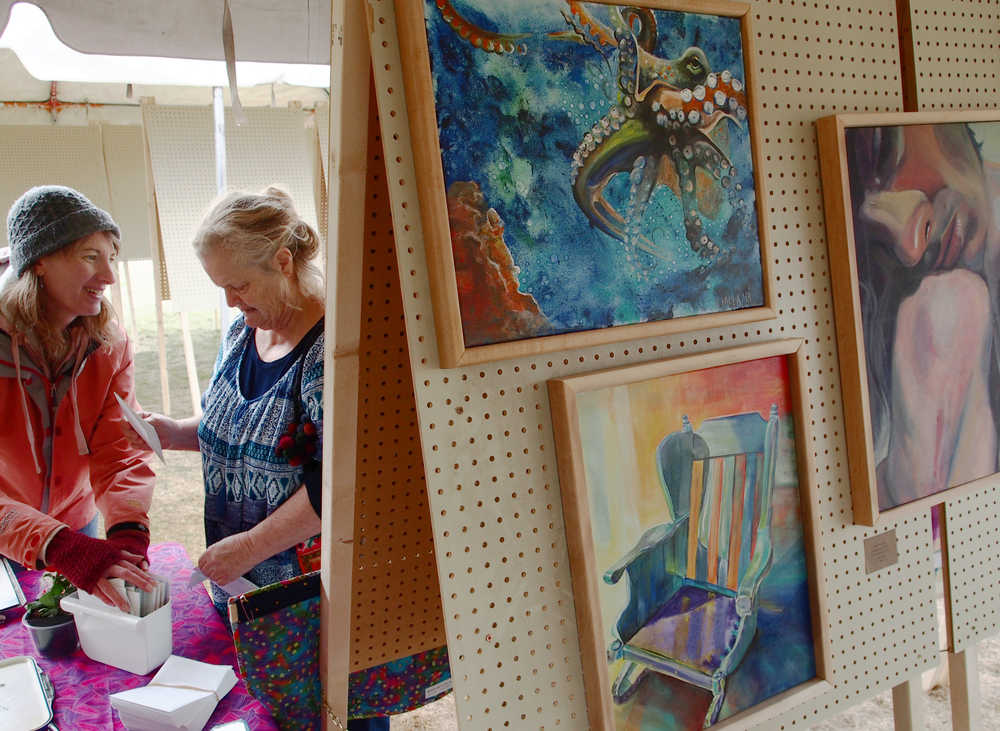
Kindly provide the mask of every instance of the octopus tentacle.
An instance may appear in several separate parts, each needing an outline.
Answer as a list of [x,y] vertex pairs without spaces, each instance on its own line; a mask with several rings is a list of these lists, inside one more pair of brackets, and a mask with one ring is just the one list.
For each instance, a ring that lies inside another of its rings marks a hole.
[[652,194],[659,180],[659,166],[652,158],[638,157],[633,165],[630,176],[628,213],[626,219],[625,243],[635,245],[642,240],[641,231],[641,222],[649,203]]
[[[628,120],[619,107],[612,107],[609,113],[585,135],[573,159],[573,170],[572,174],[574,199],[593,226],[619,241],[625,242],[628,237],[625,218],[609,204],[603,195],[604,189],[617,174],[632,171],[634,163],[650,145],[649,128],[637,120]],[[665,258],[655,245],[644,236],[632,237],[632,243],[639,248],[659,258]]]
[[[655,49],[658,35],[658,31],[655,16],[650,8],[638,7],[626,7],[619,10],[624,25],[635,38],[640,48],[647,53],[652,53]],[[638,32],[634,29],[638,23]]]
[[719,247],[703,230],[702,220],[698,212],[698,188],[696,174],[698,169],[704,170],[724,189],[729,189],[736,171],[728,157],[709,137],[697,130],[687,130],[682,144],[673,148],[672,154],[678,175],[681,201],[683,207],[686,238],[694,251],[705,257],[713,256],[718,253]]
[[443,20],[461,37],[466,40],[474,46],[489,52],[500,54],[519,52],[523,54],[527,52],[527,47],[519,41],[531,35],[526,33],[514,34],[497,33],[485,30],[468,21],[457,12],[449,0],[434,0]]
[[564,40],[568,39],[581,40],[599,50],[603,47],[615,48],[616,43],[614,31],[606,26],[598,20],[580,3],[572,0],[568,0],[569,10],[561,13],[570,30],[548,33],[547,37],[554,40]]

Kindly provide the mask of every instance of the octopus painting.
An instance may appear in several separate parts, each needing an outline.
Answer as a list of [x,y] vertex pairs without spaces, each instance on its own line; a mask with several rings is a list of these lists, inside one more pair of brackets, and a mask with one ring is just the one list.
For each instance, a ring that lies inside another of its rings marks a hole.
[[[445,183],[475,182],[494,214],[505,220],[505,241],[517,266],[521,289],[532,294],[547,322],[540,331],[507,333],[511,339],[749,308],[764,304],[740,18],[641,7],[549,0],[528,4],[507,0],[425,0],[425,14]],[[463,322],[465,336],[476,344],[475,323]]]

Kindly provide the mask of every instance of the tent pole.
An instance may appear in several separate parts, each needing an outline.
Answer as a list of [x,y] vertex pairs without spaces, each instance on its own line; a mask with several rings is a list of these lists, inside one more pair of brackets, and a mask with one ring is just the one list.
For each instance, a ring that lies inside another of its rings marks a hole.
[[[216,189],[219,196],[226,192],[227,186],[227,170],[225,124],[225,112],[222,87],[213,87],[213,108],[216,176]],[[218,310],[221,335],[224,338],[230,324],[229,313],[224,291],[219,289]]]
[[171,410],[168,373],[166,361],[166,341],[163,308],[164,263],[160,255],[162,250],[162,240],[159,222],[148,130],[148,115],[155,102],[152,97],[142,97],[141,102],[143,129],[143,144],[146,178],[146,198],[147,216],[150,234],[154,239],[151,246],[154,268],[154,294],[161,387],[162,413],[169,416]]

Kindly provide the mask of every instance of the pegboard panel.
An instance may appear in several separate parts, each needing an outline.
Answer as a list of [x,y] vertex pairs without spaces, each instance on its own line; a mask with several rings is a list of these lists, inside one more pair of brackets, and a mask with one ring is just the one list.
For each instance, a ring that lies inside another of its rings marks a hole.
[[163,275],[168,282],[171,301],[176,301],[180,309],[216,309],[219,299],[217,290],[202,269],[198,258],[192,255],[191,240],[206,207],[216,194],[214,136],[211,108],[201,107],[177,107],[143,104],[143,126],[150,157],[160,227]]
[[[217,194],[213,111],[211,107],[186,107],[148,104],[143,106],[143,120],[150,151],[171,299],[176,310],[213,310],[219,305],[218,291],[204,272],[197,257],[192,255],[191,242],[202,217]],[[230,108],[225,111],[227,189],[257,191],[272,183],[280,184],[290,193],[301,216],[316,227],[315,183],[316,159],[314,141],[305,128],[305,112],[300,109],[264,108],[245,108],[248,122],[236,127]]]
[[920,515],[886,526],[897,532],[899,563],[869,576],[864,571],[864,540],[875,532],[852,524],[836,343],[814,122],[818,116],[847,111],[898,111],[902,105],[894,1],[806,2],[779,0],[752,4],[762,127],[763,174],[770,227],[766,249],[774,278],[778,318],[770,321],[445,370],[439,366],[392,0],[369,0],[372,50],[413,378],[459,722],[463,729],[574,729],[586,727],[586,704],[546,383],[550,378],[783,337],[803,337],[806,364],[807,438],[819,497],[813,508],[827,609],[832,662],[825,675],[834,689],[761,724],[768,728],[805,728],[916,674],[936,662],[936,611],[929,516]]
[[997,3],[978,0],[909,0],[909,26],[912,39],[913,71],[912,84],[915,90],[916,111],[956,109],[994,109],[1000,107],[1000,7]]
[[122,239],[119,258],[127,261],[152,258],[152,240],[146,208],[147,194],[142,126],[138,125],[120,125],[102,124],[103,152],[107,167],[112,214],[121,229]]
[[227,185],[230,189],[259,190],[273,182],[290,192],[300,216],[319,231],[314,191],[316,178],[323,173],[318,169],[314,130],[306,126],[308,113],[299,107],[289,108],[256,107],[243,109],[248,119],[245,124],[236,126],[230,107],[225,110]]
[[414,398],[390,212],[387,208],[388,192],[373,96],[371,105],[366,192],[363,289],[358,405],[358,466],[355,499],[355,546],[352,597],[351,669],[361,669],[445,644],[444,627]]
[[71,126],[2,125],[0,129],[0,167],[3,171],[0,181],[0,209],[3,215],[4,246],[7,240],[6,213],[20,195],[33,186],[52,184],[66,185],[81,191],[97,205],[107,210],[111,209],[107,173],[102,148],[100,125]]
[[996,590],[1000,574],[1000,531],[997,524],[997,514],[1000,509],[1000,481],[973,494],[946,502],[945,518],[948,560],[944,568],[947,572],[952,625],[951,631],[952,651],[961,652],[984,637],[995,634],[1000,623],[1000,595]]
[[[969,0],[910,0],[909,24],[912,37],[913,75],[910,81],[915,91],[915,108],[922,111],[956,109],[994,109],[1000,107],[1000,5]],[[1000,630],[995,584],[997,573],[996,536],[1000,534],[1000,515],[996,514],[997,488],[999,480],[974,494],[957,499],[945,499],[949,581],[949,605],[953,650],[959,651]]]

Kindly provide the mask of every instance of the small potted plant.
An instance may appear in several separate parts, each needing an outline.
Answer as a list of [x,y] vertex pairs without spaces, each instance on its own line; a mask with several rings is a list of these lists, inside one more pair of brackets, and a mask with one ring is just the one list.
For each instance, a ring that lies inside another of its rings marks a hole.
[[71,654],[78,646],[78,637],[73,615],[62,610],[60,602],[63,597],[72,593],[77,589],[64,576],[53,572],[46,572],[42,579],[42,592],[37,599],[25,605],[26,612],[21,622],[29,631],[36,649],[41,655],[51,658],[61,657]]

